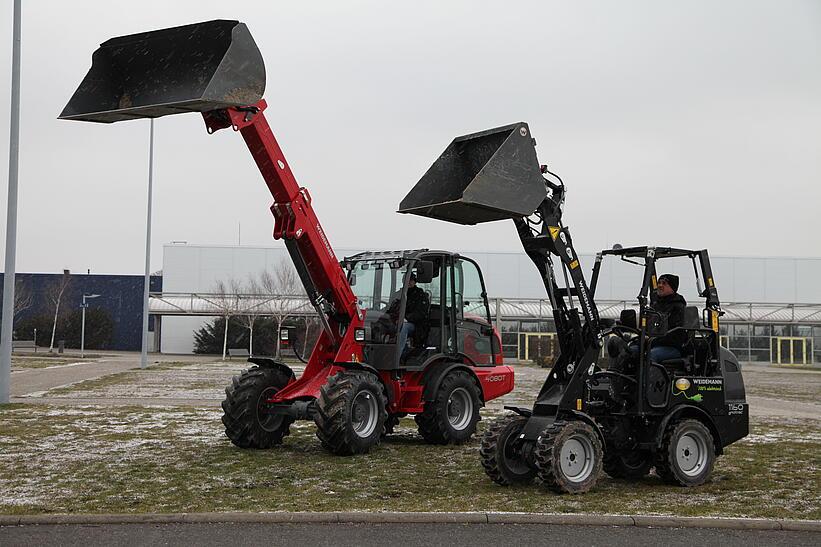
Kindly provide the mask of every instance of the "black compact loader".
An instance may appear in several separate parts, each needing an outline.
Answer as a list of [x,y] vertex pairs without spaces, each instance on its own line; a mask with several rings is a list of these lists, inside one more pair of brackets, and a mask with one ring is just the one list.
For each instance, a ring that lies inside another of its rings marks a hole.
[[[527,123],[519,123],[456,138],[402,201],[398,212],[415,214],[465,225],[512,218],[523,247],[541,275],[552,307],[561,351],[531,408],[505,407],[514,413],[488,426],[480,448],[481,463],[492,480],[502,485],[538,480],[551,489],[564,493],[583,493],[593,488],[602,469],[615,478],[636,479],[647,475],[654,466],[658,476],[673,484],[696,487],[709,479],[715,460],[726,446],[748,435],[749,410],[737,357],[719,345],[719,319],[722,313],[707,251],[656,247],[637,247],[599,252],[588,287],[568,229],[561,221],[565,190],[562,180],[537,162],[534,142]],[[686,256],[693,261],[703,308],[687,307],[683,325],[668,328],[666,315],[654,310],[657,260]],[[643,269],[636,310],[626,310],[618,322],[600,319],[594,297],[603,258],[610,255],[639,264]],[[687,338],[682,358],[657,363],[648,359],[653,340],[679,329]]]

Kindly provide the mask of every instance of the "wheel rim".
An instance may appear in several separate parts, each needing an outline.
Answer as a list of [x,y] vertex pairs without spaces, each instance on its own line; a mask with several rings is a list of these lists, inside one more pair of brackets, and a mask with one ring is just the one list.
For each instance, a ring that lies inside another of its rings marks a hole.
[[591,474],[594,466],[594,450],[593,445],[589,438],[585,436],[576,434],[572,436],[562,445],[560,455],[560,465],[563,475],[569,480],[573,482],[582,482],[588,478]]
[[275,395],[280,389],[273,387],[268,387],[262,391],[258,399],[257,408],[257,422],[262,429],[267,432],[273,432],[277,430],[281,427],[283,419],[283,415],[279,414],[270,414],[266,412],[268,408],[266,401]]
[[373,434],[376,428],[378,420],[378,405],[376,397],[369,391],[363,390],[356,394],[354,398],[351,410],[351,422],[355,433],[362,438],[366,438]]
[[447,408],[448,421],[455,430],[462,430],[469,426],[473,415],[473,399],[465,388],[459,387],[452,391],[448,399]]
[[676,445],[676,461],[678,466],[682,473],[689,477],[696,477],[703,471],[706,465],[708,456],[707,451],[707,444],[703,436],[693,432],[687,432],[680,437]]

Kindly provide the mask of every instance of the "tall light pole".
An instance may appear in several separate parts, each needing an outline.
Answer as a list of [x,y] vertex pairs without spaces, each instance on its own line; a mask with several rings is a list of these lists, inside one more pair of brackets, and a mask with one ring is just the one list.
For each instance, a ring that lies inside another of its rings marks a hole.
[[87,299],[91,299],[96,298],[100,296],[99,294],[91,294],[89,295],[83,294],[82,299],[82,310],[81,333],[81,358],[84,358],[84,347],[85,327],[86,309],[88,306]]
[[145,260],[143,306],[142,337],[140,365],[143,369],[147,367],[148,320],[149,310],[150,266],[150,253],[151,231],[153,179],[153,161],[154,139],[154,119],[152,118],[150,122],[149,157],[148,182],[147,216],[146,229]]
[[13,322],[14,312],[13,308],[16,270],[16,237],[17,215],[18,175],[19,143],[20,77],[21,11],[21,0],[14,0],[13,12],[12,57],[12,74],[10,124],[7,218],[2,316],[2,326],[0,326],[0,403],[8,403],[10,392],[10,376]]

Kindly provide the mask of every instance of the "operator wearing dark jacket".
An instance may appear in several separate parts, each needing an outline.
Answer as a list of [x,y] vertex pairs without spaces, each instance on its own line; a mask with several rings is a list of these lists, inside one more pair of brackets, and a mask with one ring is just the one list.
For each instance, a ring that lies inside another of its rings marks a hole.
[[419,324],[423,322],[427,319],[428,307],[428,297],[426,292],[416,285],[416,278],[415,274],[411,274],[407,293],[405,313],[405,319],[410,322],[415,324]]
[[[657,299],[652,304],[653,310],[667,315],[667,326],[669,330],[684,326],[684,311],[687,304],[685,299],[677,292],[679,285],[679,277],[672,274],[664,274],[658,277],[656,292]],[[658,362],[682,357],[683,347],[687,341],[687,333],[682,330],[678,330],[652,340],[650,352],[650,361]]]
[[411,273],[406,297],[405,314],[405,319],[400,328],[399,335],[399,345],[401,356],[405,356],[408,337],[414,335],[417,331],[421,331],[428,318],[428,296],[426,292],[420,288],[416,286],[416,275]]

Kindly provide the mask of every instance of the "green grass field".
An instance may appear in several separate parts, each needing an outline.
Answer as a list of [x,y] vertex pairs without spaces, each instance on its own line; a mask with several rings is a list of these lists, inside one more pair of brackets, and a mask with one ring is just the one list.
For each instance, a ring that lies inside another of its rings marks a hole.
[[310,422],[299,422],[282,446],[265,452],[236,449],[224,436],[218,408],[169,407],[51,407],[43,405],[8,405],[0,407],[0,513],[101,513],[235,511],[505,511],[729,516],[821,519],[821,435],[816,422],[757,421],[750,436],[732,447],[719,459],[711,482],[699,488],[685,489],[665,485],[653,475],[636,483],[610,479],[603,475],[595,491],[581,496],[559,496],[536,485],[504,488],[489,482],[478,461],[478,440],[462,446],[429,446],[416,435],[412,419],[404,419],[398,432],[366,456],[344,458],[332,456],[322,450]]

